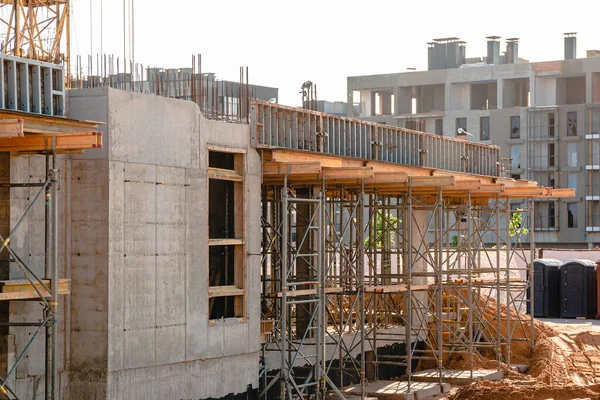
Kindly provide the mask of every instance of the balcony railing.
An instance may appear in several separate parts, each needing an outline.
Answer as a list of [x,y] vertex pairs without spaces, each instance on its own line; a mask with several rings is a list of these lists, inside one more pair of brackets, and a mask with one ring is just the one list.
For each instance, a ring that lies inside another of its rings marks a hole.
[[431,168],[489,176],[505,176],[506,168],[501,163],[499,147],[461,140],[345,117],[296,108],[283,106],[263,101],[252,100],[250,109],[252,144],[256,147],[265,148],[282,148],[307,151],[379,161],[384,161],[413,166]]

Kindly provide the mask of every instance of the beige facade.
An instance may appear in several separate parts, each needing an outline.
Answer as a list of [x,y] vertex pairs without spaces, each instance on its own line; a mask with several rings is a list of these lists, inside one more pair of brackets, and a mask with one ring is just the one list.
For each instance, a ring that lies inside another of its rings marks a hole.
[[360,118],[367,120],[454,137],[460,126],[473,136],[469,139],[500,146],[502,157],[512,158],[512,176],[516,178],[537,180],[541,185],[576,189],[576,198],[536,202],[535,223],[536,244],[541,247],[594,247],[600,244],[600,57],[531,63],[503,64],[495,65],[482,63],[462,65],[460,68],[353,77],[347,79],[348,115],[360,104]]

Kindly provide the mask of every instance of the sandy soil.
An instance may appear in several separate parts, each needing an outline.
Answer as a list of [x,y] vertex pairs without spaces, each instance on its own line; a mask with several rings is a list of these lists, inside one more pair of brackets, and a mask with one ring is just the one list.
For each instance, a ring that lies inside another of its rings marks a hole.
[[500,382],[479,382],[458,389],[453,393],[438,396],[437,399],[463,400],[486,399],[490,400],[503,399],[552,399],[556,400],[577,399],[600,399],[600,320],[537,320],[536,327],[537,341],[533,356],[529,360],[529,369],[528,374],[509,373],[507,377]]

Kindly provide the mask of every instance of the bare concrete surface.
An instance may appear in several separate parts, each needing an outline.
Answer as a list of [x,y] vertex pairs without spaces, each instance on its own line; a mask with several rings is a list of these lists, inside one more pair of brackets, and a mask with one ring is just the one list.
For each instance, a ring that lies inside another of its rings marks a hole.
[[[430,398],[439,394],[450,390],[450,386],[447,384],[440,385],[436,383],[418,382],[411,383],[410,392],[408,389],[408,382],[396,381],[376,381],[376,382],[367,382],[366,393],[367,396],[387,400],[416,400]],[[343,393],[351,395],[360,396],[360,385],[355,385],[342,389]]]
[[[442,381],[454,385],[462,385],[484,380],[491,381],[496,381],[502,379],[504,376],[504,371],[490,370],[475,370],[471,376],[470,371],[458,370],[444,370],[442,374]],[[429,369],[427,370],[417,372],[412,375],[414,381],[421,382],[436,382],[439,380],[438,369]]]

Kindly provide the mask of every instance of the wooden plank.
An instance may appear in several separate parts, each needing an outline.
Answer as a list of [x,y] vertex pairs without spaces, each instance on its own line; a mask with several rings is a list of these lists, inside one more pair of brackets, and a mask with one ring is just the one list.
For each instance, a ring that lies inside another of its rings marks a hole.
[[322,167],[323,171],[323,179],[345,179],[368,178],[373,177],[373,169],[370,167],[334,167],[336,168],[328,167]]
[[217,168],[209,168],[207,175],[209,179],[214,179],[232,181],[239,182],[243,181],[243,176],[238,173],[237,171],[225,169]]
[[[302,289],[298,290],[290,290],[286,292],[286,297],[290,297],[309,296],[317,294],[316,289]],[[325,291],[326,294],[336,294],[343,293],[344,289],[340,287],[334,287],[330,288],[326,288]],[[281,291],[280,292],[272,293],[271,297],[276,297],[280,298],[282,295]]]
[[0,119],[0,137],[6,137],[4,138],[15,137],[24,137],[24,120],[20,119]]
[[575,197],[576,193],[575,194],[575,189],[569,188],[566,188],[562,189],[550,189],[548,196],[552,198],[570,198]]
[[409,179],[409,184],[413,187],[429,187],[450,186],[455,185],[455,178],[452,176],[445,176],[441,177],[437,176],[421,177],[415,177],[411,176]]
[[[35,299],[39,298],[39,296],[30,282],[26,280],[9,280],[7,281],[0,281],[0,300],[12,300]],[[58,294],[61,295],[70,293],[70,279],[61,279],[58,283]],[[35,285],[38,289],[45,297],[49,297],[50,295],[43,287],[42,285],[36,282]],[[48,287],[51,285],[50,280],[43,280],[44,284]]]
[[317,174],[321,173],[321,162],[305,162],[285,163],[267,162],[263,162],[263,176],[278,175],[294,175]]
[[522,187],[506,187],[504,191],[505,195],[510,196],[521,196],[526,197],[530,196],[543,195],[544,193],[544,188],[540,187],[530,187],[524,186]]
[[375,173],[374,177],[365,178],[365,185],[373,184],[394,183],[404,183],[408,182],[408,174],[404,173]]
[[209,239],[209,246],[220,246],[239,245],[243,245],[245,240],[241,239],[227,238],[229,239]]
[[211,286],[208,290],[208,297],[210,298],[214,297],[235,296],[240,296],[245,294],[245,290],[239,288],[235,286]]
[[[407,284],[397,284],[395,285],[389,285],[367,286],[365,288],[365,292],[374,293],[399,293],[407,291]],[[430,286],[428,285],[411,285],[411,291],[419,291],[428,290]]]
[[22,137],[11,137],[13,138],[0,137],[0,151],[5,152],[15,152],[46,151],[81,150],[85,149],[98,148],[102,148],[102,135],[98,132],[90,132],[88,133],[62,134],[29,134]]

